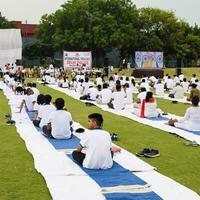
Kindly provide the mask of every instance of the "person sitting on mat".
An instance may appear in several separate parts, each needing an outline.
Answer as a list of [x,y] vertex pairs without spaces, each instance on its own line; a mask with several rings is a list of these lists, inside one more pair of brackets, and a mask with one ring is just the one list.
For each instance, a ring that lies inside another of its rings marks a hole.
[[77,146],[77,150],[72,153],[72,156],[75,161],[81,165],[86,168],[93,169],[106,169],[111,168],[113,164],[111,148],[112,148],[112,143],[110,135],[107,131],[102,130],[103,119],[102,115],[97,113],[93,113],[88,116],[88,128],[91,130],[84,136],[83,136],[81,140],[79,145]]
[[141,108],[134,108],[133,113],[134,114],[143,118],[146,117],[146,118],[157,117],[160,115],[161,115],[162,111],[161,110],[157,108],[157,104],[155,99],[153,97],[153,93],[151,92],[147,92],[145,100],[144,98],[141,105]]
[[56,139],[67,139],[71,138],[72,134],[71,128],[72,122],[72,118],[71,114],[64,109],[64,105],[65,105],[64,99],[60,98],[57,98],[55,102],[56,110],[56,111],[51,112],[48,119],[47,126],[43,126],[43,132],[46,137],[52,137]]
[[26,94],[24,95],[24,99],[22,101],[19,107],[19,113],[21,113],[24,106],[24,104],[29,112],[31,111],[34,111],[34,105],[37,100],[38,99],[35,99],[34,93],[32,89],[31,88],[27,88],[25,92]]
[[184,129],[191,131],[200,131],[200,111],[199,102],[199,98],[198,96],[194,96],[192,99],[192,107],[191,107],[187,109],[185,114],[184,117],[179,120],[175,119],[170,119],[168,123],[169,125]]

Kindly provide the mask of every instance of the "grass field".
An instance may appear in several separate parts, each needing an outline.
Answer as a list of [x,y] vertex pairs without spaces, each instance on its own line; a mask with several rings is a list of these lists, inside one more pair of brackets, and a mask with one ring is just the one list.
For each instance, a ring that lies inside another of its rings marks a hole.
[[[54,100],[58,97],[64,98],[66,102],[66,106],[71,113],[74,120],[85,126],[87,125],[87,115],[93,112],[99,112],[103,114],[105,122],[104,123],[104,129],[118,134],[120,139],[116,144],[117,144],[131,152],[134,153],[146,147],[149,148],[155,148],[160,150],[161,156],[154,159],[150,159],[142,158],[147,162],[156,167],[159,172],[175,180],[200,194],[200,172],[199,168],[200,164],[200,147],[188,147],[183,144],[185,140],[160,130],[143,125],[123,117],[117,116],[108,112],[104,112],[96,107],[87,107],[82,103],[64,94],[49,88],[49,87],[38,85],[40,92],[46,94],[51,94]],[[2,92],[0,92],[0,145],[0,156],[1,160],[0,165],[0,199],[3,200],[18,199],[22,200],[29,199],[43,199],[41,200],[51,199],[50,195],[46,187],[44,179],[34,170],[33,158],[27,151],[24,143],[17,134],[15,127],[5,125],[4,115],[10,112],[6,99]],[[183,115],[186,109],[189,105],[179,103],[177,104],[173,104],[169,101],[165,100],[157,100],[159,106],[164,112],[173,113],[179,115]],[[196,73],[200,78],[200,69],[189,69],[187,75],[190,78],[192,73]],[[175,70],[170,68],[168,73],[174,74]]]

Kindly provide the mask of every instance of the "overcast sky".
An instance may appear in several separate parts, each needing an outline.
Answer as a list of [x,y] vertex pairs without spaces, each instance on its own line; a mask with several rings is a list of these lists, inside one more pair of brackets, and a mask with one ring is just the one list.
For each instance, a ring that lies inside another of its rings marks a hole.
[[[8,20],[17,20],[25,22],[27,20],[28,23],[39,23],[39,21],[42,15],[48,13],[48,14],[56,11],[66,0],[0,0],[0,11],[4,17],[5,16]],[[182,19],[183,19],[192,25],[197,24],[200,26],[200,0],[170,0],[172,1],[166,0],[134,0],[135,3],[138,8],[150,6],[151,7],[161,8],[167,10],[171,10],[175,12],[176,16]]]

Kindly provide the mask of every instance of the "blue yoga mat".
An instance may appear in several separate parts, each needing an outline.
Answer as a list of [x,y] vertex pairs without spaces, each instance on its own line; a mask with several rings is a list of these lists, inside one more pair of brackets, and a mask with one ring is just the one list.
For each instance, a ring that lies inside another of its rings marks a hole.
[[27,113],[30,119],[33,120],[34,118],[34,116],[35,112],[31,111],[32,112],[28,111],[27,112]]
[[[80,139],[73,135],[72,138],[68,139],[59,139],[47,138],[50,143],[56,148],[54,149],[75,149],[78,145],[80,143]],[[33,119],[34,117],[34,112],[27,112],[28,115],[30,119]],[[34,127],[38,130],[36,131],[41,131],[43,130],[39,127],[35,127],[37,126]]]
[[[128,170],[122,167],[122,166],[115,162],[113,162],[113,167],[109,169],[102,170],[98,169],[99,170],[93,169],[89,169],[83,168],[81,165],[82,170],[86,172],[91,178],[97,182],[100,187],[109,187],[121,185],[146,185],[147,183],[139,178],[133,174]],[[66,155],[70,158],[73,159],[72,156],[73,155]]]
[[55,149],[75,149],[78,145],[80,143],[80,139],[73,135],[72,138],[68,139],[59,139],[47,138],[49,142],[53,145]]
[[[103,170],[87,169],[80,166],[84,172],[85,171],[100,187],[110,187],[122,185],[141,185],[143,186],[147,184],[147,183],[138,177],[128,170],[122,167],[122,166],[115,162],[113,162],[113,167],[109,169]],[[106,199],[109,200],[159,200],[163,199],[159,197],[156,193],[152,192],[147,192],[149,193],[113,193],[105,194]],[[72,155],[67,155],[68,157],[72,159]]]
[[169,119],[165,117],[161,116],[157,117],[146,118],[154,121],[168,121]]
[[147,192],[149,193],[112,193],[104,194],[107,200],[160,200],[163,199],[159,197],[156,193],[152,192]]

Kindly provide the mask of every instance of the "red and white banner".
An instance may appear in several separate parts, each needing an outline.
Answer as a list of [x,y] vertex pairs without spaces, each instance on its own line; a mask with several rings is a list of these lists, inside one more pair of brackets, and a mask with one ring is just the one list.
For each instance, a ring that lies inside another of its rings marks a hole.
[[92,55],[91,51],[87,52],[76,52],[64,51],[63,54],[63,61],[64,69],[80,68],[82,67],[91,68],[92,66]]

